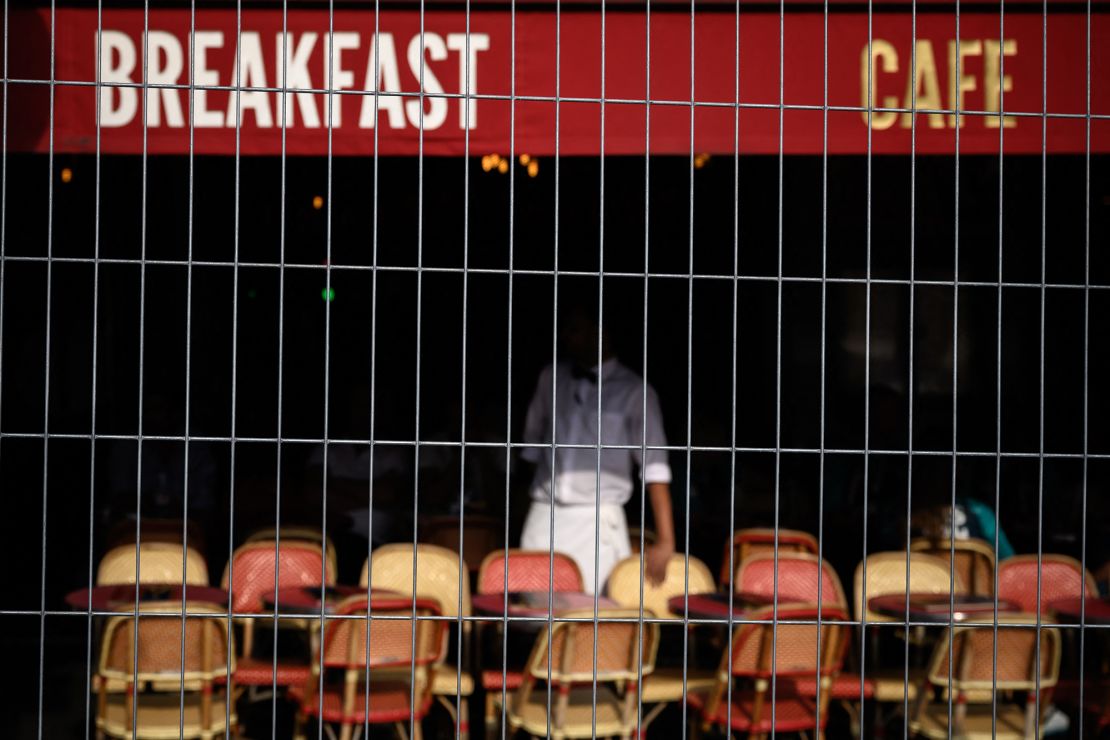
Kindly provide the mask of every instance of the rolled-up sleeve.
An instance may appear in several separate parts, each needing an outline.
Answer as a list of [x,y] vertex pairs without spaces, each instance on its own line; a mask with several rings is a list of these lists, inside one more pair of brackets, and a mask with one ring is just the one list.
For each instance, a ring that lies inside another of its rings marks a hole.
[[672,475],[668,460],[668,452],[664,449],[651,449],[666,446],[667,442],[664,429],[662,414],[657,395],[651,386],[644,384],[644,396],[638,393],[630,400],[631,407],[629,411],[631,444],[639,444],[643,441],[648,449],[635,448],[632,453],[634,461],[639,466],[644,483],[671,483]]
[[[522,441],[526,444],[539,445],[545,442],[544,430],[549,424],[549,416],[548,412],[553,374],[552,369],[549,365],[540,375],[526,414],[523,431]],[[543,450],[539,447],[524,447],[520,454],[521,459],[534,464],[541,460]]]

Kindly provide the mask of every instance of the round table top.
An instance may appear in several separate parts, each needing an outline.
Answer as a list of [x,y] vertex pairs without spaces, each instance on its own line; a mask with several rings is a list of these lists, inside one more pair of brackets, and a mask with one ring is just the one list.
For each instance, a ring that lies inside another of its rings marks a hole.
[[[546,617],[552,613],[556,615],[576,610],[592,610],[595,603],[595,595],[581,592],[563,592],[532,591],[522,592],[479,594],[472,597],[472,606],[475,611],[489,616],[504,617]],[[599,609],[619,607],[617,603],[603,596],[597,596],[597,605]],[[504,609],[508,597],[508,610]]]
[[[743,618],[756,609],[772,605],[774,597],[764,594],[745,592],[738,592],[732,595],[732,608],[729,612],[729,593],[713,593],[689,594],[687,607],[687,595],[677,595],[668,600],[667,605],[671,612],[678,615],[686,613],[688,618],[699,619],[727,620],[730,616],[734,618]],[[790,602],[780,599],[780,606]]]
[[1110,624],[1110,597],[1087,597],[1084,605],[1084,599],[1077,597],[1053,601],[1048,605],[1058,617],[1079,622],[1082,615],[1084,623],[1099,624]]
[[972,620],[990,621],[997,605],[998,614],[1009,614],[1021,612],[1020,606],[1013,602],[988,596],[972,596],[958,593],[953,597],[944,593],[909,593],[909,609],[906,608],[907,598],[903,592],[874,596],[867,601],[869,610],[893,619],[942,624]]
[[[276,605],[280,614],[284,616],[319,616],[322,606],[325,614],[333,614],[341,602],[351,597],[366,596],[369,590],[364,586],[338,585],[322,586],[287,586],[265,593],[262,598],[265,610],[272,611]],[[369,589],[371,608],[386,609],[399,609],[412,605],[412,597],[394,591],[382,589]],[[438,605],[423,599],[417,599],[417,607],[433,605],[438,609]]]
[[[136,602],[136,584],[114,584],[79,589],[69,593],[65,598],[67,605],[73,608],[84,610],[90,608],[94,611],[112,611],[134,607]],[[143,583],[138,586],[138,600],[140,604],[153,601],[181,601],[183,596],[186,601],[227,606],[230,597],[226,590],[205,585]]]

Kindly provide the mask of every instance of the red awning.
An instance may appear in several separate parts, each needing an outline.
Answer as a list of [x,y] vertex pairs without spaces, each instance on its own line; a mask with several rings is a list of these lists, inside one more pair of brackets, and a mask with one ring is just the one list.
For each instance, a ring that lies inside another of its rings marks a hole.
[[[521,3],[515,15],[500,4],[476,3],[474,13],[445,9],[381,11],[339,4],[332,19],[327,9],[280,9],[208,7],[164,9],[105,8],[99,20],[95,9],[59,8],[55,14],[54,127],[49,128],[50,10],[11,11],[8,144],[14,150],[92,152],[99,146],[104,153],[176,153],[263,154],[408,154],[450,155],[519,152],[546,155],[731,153],[909,153],[963,153],[1040,153],[1076,153],[1085,151],[1089,112],[1091,151],[1110,152],[1110,18],[1105,1],[1089,16],[1055,0],[1047,17],[1029,3],[1009,3],[1001,20],[996,5],[962,4],[957,45],[955,8],[924,0],[930,9],[913,16],[906,5],[880,1],[870,15],[857,4],[836,0],[827,18],[820,5],[791,3],[782,18],[772,5],[749,5],[737,16],[733,2],[700,3],[694,16],[671,3],[649,15],[641,3],[618,0],[606,14],[573,1],[558,16],[549,4]],[[959,130],[951,109],[963,111]]]

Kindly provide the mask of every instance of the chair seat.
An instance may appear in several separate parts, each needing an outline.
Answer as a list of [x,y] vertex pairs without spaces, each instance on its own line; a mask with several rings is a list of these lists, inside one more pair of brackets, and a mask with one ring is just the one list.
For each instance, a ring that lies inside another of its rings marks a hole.
[[[570,690],[562,728],[550,727],[550,737],[554,740],[565,738],[585,738],[621,735],[634,729],[636,721],[636,711],[631,712],[630,725],[622,722],[622,700],[607,686],[597,686],[596,725],[594,719],[594,694],[592,686],[583,686]],[[549,725],[548,718],[548,691],[536,689],[519,711],[513,706],[515,702],[510,699],[508,719],[514,729],[522,729],[534,736],[547,737]],[[551,698],[553,708],[558,696],[554,693]]]
[[[124,738],[146,738],[150,740],[170,740],[176,738],[207,738],[225,734],[226,707],[223,695],[214,695],[211,702],[211,727],[206,731],[202,725],[201,698],[198,694],[185,694],[184,699],[184,722],[182,723],[181,704],[182,698],[179,693],[138,694],[135,730],[134,736],[127,728],[131,718],[127,705],[127,695],[121,694],[106,694],[104,713],[97,720],[97,729],[108,736]],[[231,722],[236,723],[236,715],[232,709]]]
[[411,684],[399,681],[372,681],[370,685],[369,702],[367,706],[365,684],[359,686],[356,692],[353,711],[348,715],[343,714],[343,704],[342,687],[324,687],[322,709],[319,691],[315,690],[308,694],[301,688],[290,688],[290,696],[299,700],[306,715],[320,717],[323,721],[336,723],[351,722],[386,723],[403,722],[411,719],[420,720],[428,712],[431,702],[431,696],[418,707],[414,717],[410,717]]
[[275,684],[279,687],[303,686],[309,679],[311,675],[311,667],[306,663],[297,663],[278,661],[276,673],[274,665],[270,660],[250,658],[242,658],[237,663],[233,678],[235,684],[242,686],[270,686]]
[[765,694],[759,722],[753,720],[755,692],[750,689],[734,690],[731,701],[731,711],[728,702],[722,701],[713,717],[705,716],[706,695],[690,693],[687,702],[701,713],[704,720],[713,724],[722,725],[731,720],[731,729],[751,733],[792,732],[814,729],[818,726],[818,709],[814,700],[803,696],[788,684],[780,683],[775,691],[774,721],[772,726],[772,705],[770,688]]
[[[852,673],[842,673],[833,678],[827,690],[829,699],[836,701],[859,701],[861,694],[861,675]],[[800,680],[788,679],[792,681],[798,693],[807,698],[817,698],[817,683],[811,679]],[[869,676],[863,679],[863,699],[870,699],[875,696],[876,686],[873,678]],[[910,698],[912,699],[917,691],[911,686]],[[899,683],[899,697],[901,697],[901,687]]]
[[994,738],[1013,738],[1017,740],[1025,738],[1025,710],[1016,704],[997,703],[997,722],[992,727],[992,706],[969,704],[961,733],[949,734],[949,702],[935,702],[925,706],[918,717],[910,725],[911,730],[926,737],[942,739],[953,738],[961,740],[990,740]]
[[[665,668],[656,668],[654,672],[644,677],[641,693],[641,699],[644,704],[682,701],[684,697],[683,676],[682,667],[667,667]],[[704,693],[712,689],[716,681],[715,672],[708,670],[687,669],[685,691]]]
[[518,688],[522,685],[524,678],[523,672],[511,670],[503,673],[501,670],[484,670],[481,675],[481,680],[483,688],[487,691],[492,691],[501,692],[503,683],[505,691],[512,691]]
[[460,673],[455,666],[445,664],[436,668],[432,685],[432,693],[435,695],[452,697],[457,696],[470,696],[474,690],[474,681],[470,673],[464,670]]
[[906,682],[906,671],[901,667],[881,669],[866,674],[869,681],[873,682],[874,687],[873,696],[878,702],[902,703],[907,696],[910,702],[915,700],[920,685],[925,676],[925,670],[911,667],[908,674],[909,682]]

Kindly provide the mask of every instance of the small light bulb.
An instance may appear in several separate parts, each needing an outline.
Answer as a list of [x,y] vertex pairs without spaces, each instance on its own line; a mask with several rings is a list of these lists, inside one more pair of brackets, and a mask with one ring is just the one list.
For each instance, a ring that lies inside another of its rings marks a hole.
[[509,164],[507,160],[501,159],[499,157],[499,162],[497,166],[498,170],[501,174],[507,173],[509,169]]
[[312,207],[316,210],[321,210],[324,204],[324,200],[322,196],[317,195],[312,198]]
[[521,154],[519,157],[519,161],[522,166],[528,166],[532,160],[529,154]]
[[529,176],[535,178],[538,174],[539,167],[537,160],[530,160],[527,166],[527,171]]
[[491,155],[486,155],[482,157],[481,164],[482,168],[484,172],[489,172],[493,168],[494,164]]
[[73,175],[72,169],[68,167],[64,167],[60,172],[60,178],[63,183],[68,183],[72,181]]

